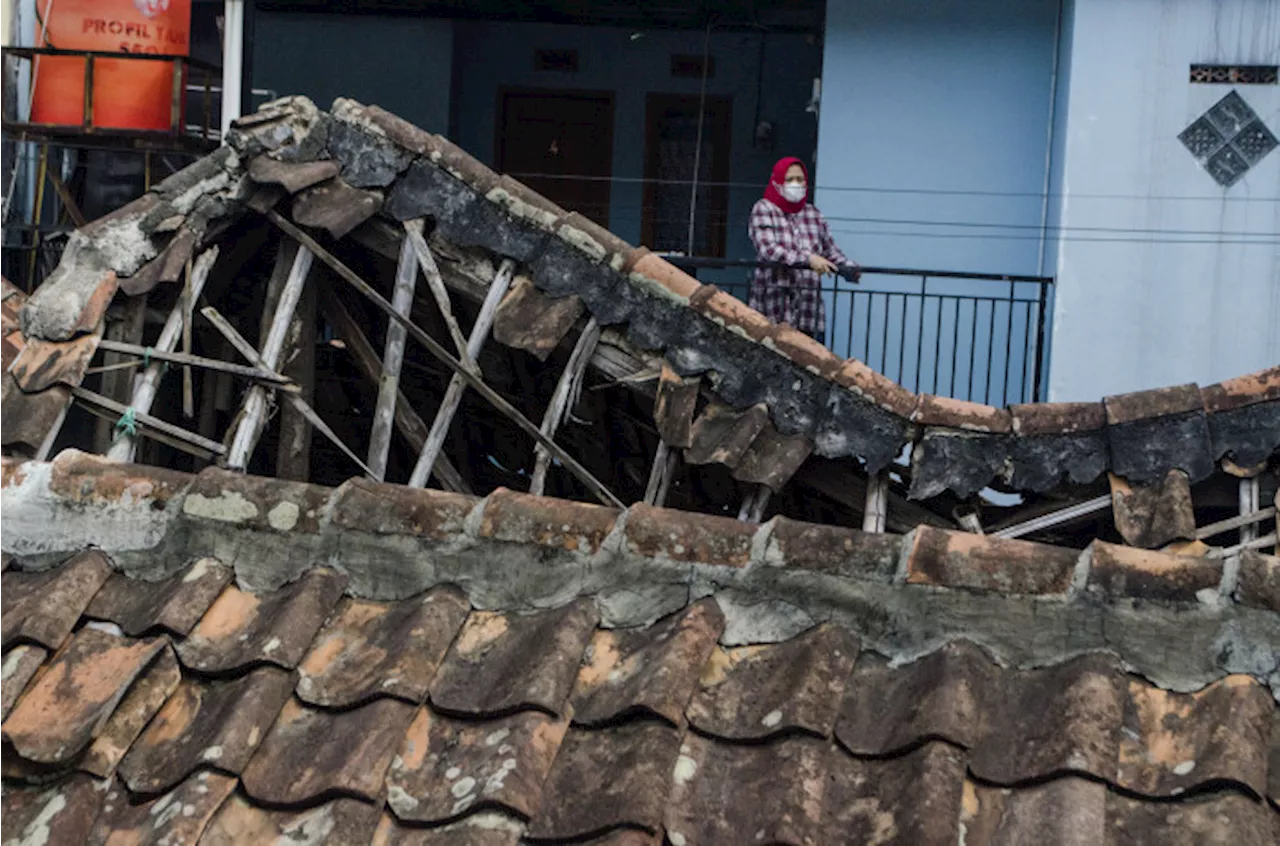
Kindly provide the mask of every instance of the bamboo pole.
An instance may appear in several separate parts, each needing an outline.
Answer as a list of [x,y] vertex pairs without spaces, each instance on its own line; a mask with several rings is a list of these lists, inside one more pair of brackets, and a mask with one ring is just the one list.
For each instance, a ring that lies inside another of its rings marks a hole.
[[[542,421],[541,430],[548,438],[554,437],[580,387],[582,378],[600,337],[601,328],[593,316],[584,328],[560,377]],[[535,465],[530,484],[530,494],[543,495],[551,456],[540,444],[535,451]]]
[[[399,381],[407,337],[404,328],[393,321],[388,327],[379,383],[379,388],[369,446],[368,464],[375,477],[380,481],[385,479],[391,436],[399,390]],[[411,237],[406,237],[403,242],[397,268],[392,304],[397,313],[408,318],[412,307],[417,275],[417,266]]]
[[423,235],[422,220],[404,221],[405,241],[416,256],[422,269],[430,290],[438,305],[444,322],[454,342],[460,360],[466,368],[475,373],[479,372],[474,355],[470,354],[468,341],[464,336],[458,323],[452,312],[450,297],[433,255]]

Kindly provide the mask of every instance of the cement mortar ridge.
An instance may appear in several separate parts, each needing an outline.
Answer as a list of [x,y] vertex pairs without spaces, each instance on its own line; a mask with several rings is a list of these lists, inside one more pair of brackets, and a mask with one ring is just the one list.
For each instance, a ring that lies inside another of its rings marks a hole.
[[[168,577],[193,560],[212,556],[233,568],[238,585],[253,592],[277,589],[315,566],[331,566],[349,575],[348,594],[370,600],[398,600],[444,583],[458,586],[480,610],[527,611],[557,607],[583,595],[596,598],[605,627],[646,625],[705,596],[715,596],[726,613],[725,646],[780,641],[822,622],[836,622],[860,637],[864,647],[899,663],[910,662],[952,640],[968,639],[986,648],[1002,665],[1023,669],[1056,664],[1089,651],[1113,652],[1132,670],[1163,688],[1191,692],[1234,672],[1252,675],[1280,697],[1280,613],[1223,601],[1174,603],[1111,598],[1084,590],[1091,559],[1089,549],[1080,553],[1066,594],[1029,596],[906,583],[905,565],[914,534],[899,536],[898,568],[891,580],[827,573],[788,564],[774,540],[776,520],[754,528],[747,563],[736,566],[636,552],[628,539],[627,524],[635,509],[621,511],[595,550],[545,545],[534,539],[500,540],[484,535],[483,520],[489,498],[469,502],[458,527],[435,538],[405,530],[381,533],[338,524],[334,512],[349,486],[331,489],[221,473],[222,489],[216,498],[190,491],[200,477],[169,473],[170,479],[186,481],[162,502],[146,474],[154,468],[115,465],[78,453],[64,454],[52,464],[5,461],[3,548],[32,570],[54,566],[87,546],[102,549],[125,574],[150,581]],[[285,502],[297,517],[290,532],[273,527],[267,516]],[[102,484],[99,493],[85,467],[119,474],[127,485]],[[62,462],[74,484],[74,499],[54,487],[55,467]],[[306,493],[312,505],[279,494],[291,491]],[[262,502],[262,485],[280,485]]]

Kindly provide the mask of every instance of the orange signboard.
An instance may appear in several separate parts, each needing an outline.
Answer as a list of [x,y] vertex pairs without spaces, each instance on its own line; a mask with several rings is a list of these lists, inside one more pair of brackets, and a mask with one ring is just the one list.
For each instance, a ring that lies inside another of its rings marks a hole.
[[[37,26],[38,45],[60,49],[135,54],[189,55],[191,0],[36,0],[37,8],[46,20]],[[92,65],[92,127],[167,130],[173,126],[175,75],[183,72],[179,63],[153,60],[95,58]],[[85,112],[86,59],[57,56],[36,57],[32,123],[83,125]]]

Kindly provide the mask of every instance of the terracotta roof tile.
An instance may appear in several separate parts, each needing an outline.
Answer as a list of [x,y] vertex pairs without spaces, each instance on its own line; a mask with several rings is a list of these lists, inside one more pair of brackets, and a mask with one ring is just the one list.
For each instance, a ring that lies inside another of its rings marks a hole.
[[866,532],[835,526],[807,523],[780,516],[772,519],[768,548],[770,557],[776,556],[776,564],[839,576],[888,582],[894,578],[902,551],[902,537],[898,535]]
[[897,383],[856,359],[849,359],[833,374],[832,379],[835,383],[847,388],[871,403],[904,419],[909,419],[918,407],[920,398]]
[[530,821],[528,834],[533,838],[562,840],[603,833],[625,825],[656,832],[662,823],[671,777],[680,748],[680,733],[664,723],[648,720],[634,720],[623,724],[599,730],[571,729],[565,737],[544,788],[542,806]]
[[545,361],[570,331],[584,311],[584,303],[575,295],[552,297],[539,291],[527,277],[517,276],[495,312],[492,334],[498,342],[510,347],[526,351],[541,361]]
[[428,686],[448,648],[464,622],[470,607],[464,595],[452,588],[436,588],[418,598],[392,603],[379,603],[353,599],[343,599],[298,668],[301,677],[298,684],[298,698],[313,705],[344,708],[381,696],[395,696],[416,704],[425,698]]
[[[822,843],[898,843],[919,846],[952,846],[957,843],[957,827],[965,778],[964,753],[942,742],[931,742],[901,756],[883,759],[858,759],[835,747],[829,753],[829,774],[824,797],[825,813]],[[991,839],[965,839],[965,843],[991,843]]]
[[339,798],[305,810],[269,810],[254,805],[239,794],[234,794],[226,800],[206,828],[199,846],[239,846],[243,844],[256,844],[260,846],[299,846],[300,842],[312,846],[348,846],[352,844],[366,844],[371,841],[379,816],[377,808],[359,800]]
[[376,483],[354,477],[339,488],[333,501],[330,518],[337,527],[375,534],[409,534],[429,540],[439,540],[462,533],[465,519],[479,500],[467,495],[432,489],[420,489]]
[[191,475],[163,468],[123,465],[98,456],[74,450],[64,450],[51,463],[50,491],[73,503],[86,506],[118,505],[122,500],[145,503],[154,511],[164,511],[170,501],[182,493],[191,481]]
[[590,254],[602,253],[602,258],[616,270],[621,270],[632,248],[630,244],[599,224],[577,212],[571,212],[561,223],[557,231],[560,237],[575,244]]
[[991,433],[1008,433],[1013,430],[1009,411],[973,402],[928,394],[922,394],[918,405],[911,417],[912,422],[925,426],[935,426]]
[[1267,794],[1271,801],[1280,809],[1280,708],[1275,708],[1272,713],[1270,741],[1268,756],[1268,781]]
[[127,634],[137,637],[160,628],[179,636],[189,633],[232,578],[233,571],[212,558],[201,558],[165,581],[149,582],[130,578],[117,571],[96,595],[85,612],[86,616],[116,623]]
[[292,207],[292,218],[303,226],[324,229],[334,238],[340,239],[378,212],[382,205],[383,197],[380,192],[351,186],[340,177],[336,177],[304,190],[295,197]]
[[599,505],[550,498],[498,488],[485,500],[479,536],[509,542],[554,547],[592,555],[598,551],[620,514],[619,510]]
[[83,773],[76,773],[49,786],[25,788],[8,783],[4,783],[1,803],[5,843],[36,846],[86,843],[106,797],[109,783],[96,780]]
[[1232,781],[1246,786],[1260,796],[1266,795],[1267,749],[1275,705],[1269,692],[1249,676],[1230,676],[1194,694],[1172,693],[1131,679],[1119,749],[1119,763],[1114,783],[1127,790],[1148,796],[1173,797],[1205,782]]
[[3,725],[4,736],[23,758],[40,763],[65,763],[85,749],[100,732],[135,680],[165,647],[165,639],[132,640],[85,628],[75,635],[69,645],[23,695]]
[[97,846],[113,846],[117,843],[127,843],[139,846],[164,846],[181,843],[196,843],[214,814],[236,787],[236,779],[217,773],[203,771],[192,776],[171,791],[150,801],[134,803],[125,788],[117,783],[107,795],[101,814],[87,843]]
[[824,379],[829,379],[844,366],[845,360],[831,352],[829,348],[806,333],[784,324],[775,327],[770,342],[777,351],[796,365]]
[[692,427],[700,391],[701,377],[682,377],[664,361],[658,384],[654,408],[654,421],[661,438],[672,447],[687,448],[692,444]]
[[6,718],[19,697],[49,654],[48,650],[36,645],[24,644],[14,647],[3,654],[3,705],[0,719]]
[[537,812],[541,803],[543,785],[569,725],[566,718],[554,719],[541,712],[527,711],[496,720],[462,721],[438,715],[424,708],[418,712],[387,775],[387,802],[400,821],[434,823],[446,822],[483,806],[497,804],[527,819]]
[[1209,590],[1216,593],[1222,576],[1222,561],[1141,549],[1096,541],[1092,545],[1092,560],[1088,580],[1089,589],[1111,597],[1123,597],[1157,600],[1193,602],[1200,591]]
[[254,182],[280,185],[290,194],[295,194],[304,189],[337,176],[339,172],[339,164],[332,160],[324,160],[309,162],[283,162],[261,154],[249,162],[248,175]]
[[1076,777],[1064,777],[1011,790],[965,780],[959,829],[967,843],[991,844],[995,846],[1017,846],[1021,844],[1045,844],[1049,846],[1110,846],[1113,830],[1108,827],[1106,817],[1107,790],[1103,784]]
[[978,744],[988,731],[988,710],[1000,679],[1000,670],[980,648],[967,641],[955,641],[907,665],[893,669],[885,659],[864,652],[849,680],[836,729],[836,736],[849,751],[862,755],[888,755],[913,746],[924,739],[939,738],[970,749]]
[[1070,586],[1079,553],[1071,549],[1030,542],[947,530],[921,525],[915,531],[908,557],[907,583],[1016,594],[1064,594]]
[[999,731],[990,731],[971,752],[970,771],[980,778],[998,784],[1006,785],[1068,771],[1089,774],[1103,780],[1115,777],[1119,734],[1128,691],[1125,676],[1113,657],[1089,654],[1053,667],[1036,670],[1006,672],[992,701],[987,726],[999,727]]
[[228,585],[188,637],[178,645],[178,654],[185,666],[207,673],[227,672],[266,661],[291,670],[301,660],[313,638],[340,597],[346,583],[346,577],[331,570],[318,568],[307,572],[295,582],[264,596],[245,592],[233,585]]
[[736,334],[757,342],[771,338],[774,326],[769,320],[736,297],[718,289],[715,285],[706,284],[698,288],[690,298],[689,306],[696,312]]
[[475,813],[453,824],[440,827],[428,828],[409,827],[398,823],[391,814],[384,812],[372,841],[372,846],[517,846],[521,841],[525,826],[518,820],[495,811]]
[[22,572],[7,570],[0,578],[0,594],[3,643],[6,648],[16,641],[32,641],[54,651],[64,642],[82,613],[110,575],[111,565],[102,553],[91,550],[78,555],[56,568],[41,572]]
[[280,479],[245,475],[210,466],[195,477],[183,502],[183,514],[190,520],[207,522],[221,528],[231,525],[277,533],[281,535],[315,534],[319,532],[321,514],[332,493],[328,488]]
[[166,645],[154,662],[134,684],[98,734],[79,764],[80,768],[102,778],[110,777],[130,747],[178,685],[181,679],[181,671],[172,648]]
[[96,351],[100,338],[99,334],[84,334],[67,341],[51,341],[35,338],[27,338],[25,344],[8,371],[24,393],[38,393],[60,384],[74,387],[80,384]]
[[431,151],[430,158],[456,177],[483,194],[499,183],[500,176],[460,147],[442,135],[436,135],[436,149]]
[[236,776],[241,773],[288,699],[294,681],[290,674],[276,667],[258,667],[242,677],[218,681],[203,681],[189,677],[185,679],[134,744],[119,766],[120,775],[130,789],[138,793],[153,794],[172,788],[201,766],[212,766]]
[[631,269],[633,273],[642,275],[664,287],[679,300],[686,302],[693,298],[702,286],[695,278],[656,254],[646,251],[634,264]]
[[382,793],[384,777],[414,715],[414,707],[393,699],[380,699],[351,711],[335,712],[313,709],[291,699],[286,704],[271,729],[242,773],[242,781],[249,796],[261,802],[279,804],[311,802],[332,791],[376,801]]
[[444,711],[475,716],[501,714],[519,708],[538,708],[556,716],[562,713],[580,663],[598,619],[594,605],[588,600],[581,600],[555,610],[526,615],[473,612],[452,645],[430,686],[431,703]]
[[746,452],[768,421],[768,408],[763,403],[739,410],[719,402],[711,402],[694,422],[691,431],[692,444],[685,452],[685,461],[692,465],[715,463],[722,464],[732,469],[737,468]]
[[1106,397],[1103,401],[1108,424],[1112,426],[1143,420],[1204,410],[1204,405],[1198,386],[1193,383]]
[[652,507],[638,502],[628,509],[625,533],[627,549],[634,554],[678,561],[740,567],[750,560],[752,540],[757,527],[730,518],[698,514],[670,509]]
[[163,283],[173,283],[182,278],[185,271],[186,264],[192,257],[196,244],[196,236],[189,228],[183,227],[172,238],[156,258],[146,263],[130,276],[120,281],[120,291],[129,296],[136,296],[149,292]]
[[1233,792],[1212,792],[1173,804],[1146,802],[1111,793],[1106,795],[1106,814],[1109,826],[1104,843],[1108,846],[1137,846],[1150,843],[1165,846],[1270,846],[1276,842],[1278,813],[1262,803]]
[[1105,406],[1099,402],[1077,402],[1073,403],[1044,403],[1016,404],[1009,407],[1013,432],[1020,436],[1035,436],[1097,431],[1105,428],[1107,423]]
[[750,444],[733,473],[734,478],[744,482],[767,485],[775,493],[781,491],[811,454],[814,448],[813,442],[804,434],[784,435],[778,432],[771,422],[766,421],[765,426]]
[[821,737],[830,737],[844,690],[860,648],[858,640],[841,627],[825,624],[780,644],[716,649],[703,671],[699,689],[686,711],[691,724],[702,731],[733,740],[757,740],[790,730],[806,731]]
[[699,676],[724,628],[724,616],[714,599],[704,599],[648,627],[637,629],[598,629],[594,635],[578,675],[570,702],[575,724],[603,724],[637,711],[645,711],[661,717],[675,725],[681,725],[684,711],[696,689]]
[[1184,413],[1142,418],[1127,422],[1109,425],[1107,434],[1112,472],[1133,482],[1147,482],[1164,477],[1172,469],[1180,469],[1187,473],[1193,484],[1205,479],[1216,470],[1215,458],[1207,416],[1202,410],[1197,409]]
[[428,156],[438,148],[439,137],[421,129],[376,105],[363,107],[363,112],[374,125],[385,133],[390,140],[401,147],[418,154]]
[[808,846],[820,843],[827,783],[829,744],[810,737],[791,737],[761,745],[735,745],[720,743],[691,733],[687,735],[674,768],[673,784],[665,822],[670,841],[696,846],[725,843],[781,843]]
[[58,422],[72,400],[71,390],[62,385],[34,394],[25,393],[18,387],[12,372],[5,370],[0,376],[0,414],[5,422],[0,437],[4,446],[24,445],[35,451],[41,447],[49,433]]
[[1195,516],[1190,484],[1186,474],[1179,470],[1170,470],[1165,477],[1144,485],[1131,485],[1114,474],[1108,474],[1112,498],[1112,512],[1115,525],[1125,542],[1133,546],[1152,549],[1164,546],[1174,540],[1194,538],[1196,531]]
[[1241,557],[1237,591],[1239,601],[1243,604],[1280,612],[1280,557],[1247,550]]
[[1212,413],[1241,408],[1261,402],[1280,400],[1280,364],[1267,369],[1229,379],[1219,383],[1201,388],[1201,394],[1205,409]]

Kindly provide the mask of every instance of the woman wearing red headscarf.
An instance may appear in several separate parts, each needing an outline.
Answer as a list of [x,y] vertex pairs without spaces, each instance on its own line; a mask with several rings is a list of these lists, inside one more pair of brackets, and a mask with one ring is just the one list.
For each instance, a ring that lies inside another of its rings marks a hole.
[[755,246],[758,261],[782,264],[790,267],[756,267],[750,288],[749,305],[776,323],[786,323],[824,343],[825,338],[825,310],[820,285],[822,275],[841,273],[843,268],[857,268],[835,245],[826,221],[818,210],[807,202],[808,186],[807,170],[798,158],[788,157],[776,162],[762,199],[756,202],[750,215],[749,234]]

